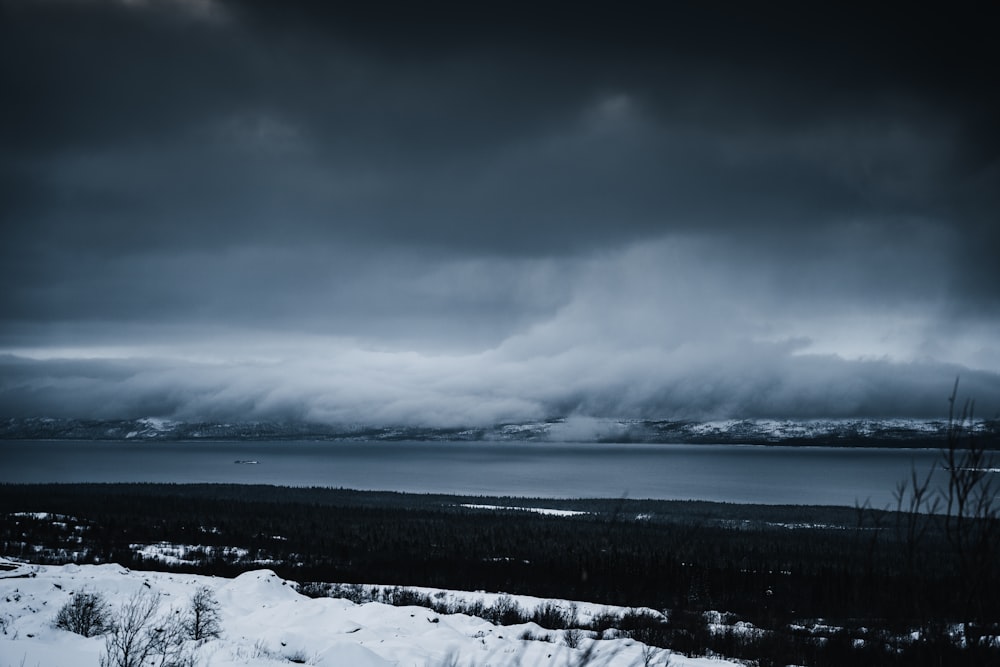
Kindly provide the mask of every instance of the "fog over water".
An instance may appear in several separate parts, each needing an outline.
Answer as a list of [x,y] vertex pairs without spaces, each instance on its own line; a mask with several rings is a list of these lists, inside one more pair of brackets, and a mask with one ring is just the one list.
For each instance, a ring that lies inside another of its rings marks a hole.
[[985,418],[1000,414],[1000,94],[991,86],[999,43],[978,9],[779,3],[766,8],[686,2],[597,9],[515,2],[492,8],[468,3],[331,3],[218,0],[122,1],[0,0],[0,310],[0,416],[315,422],[460,426],[561,417],[678,419],[944,417],[954,377]]

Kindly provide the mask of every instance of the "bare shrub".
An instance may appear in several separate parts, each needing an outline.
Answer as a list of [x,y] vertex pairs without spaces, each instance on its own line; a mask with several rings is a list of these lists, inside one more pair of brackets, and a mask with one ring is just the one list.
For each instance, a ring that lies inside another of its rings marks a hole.
[[55,622],[55,626],[60,629],[65,630],[87,637],[97,636],[107,631],[110,619],[110,609],[104,597],[100,593],[84,590],[76,593],[73,598],[59,609]]
[[[975,436],[973,425],[974,402],[966,401],[958,411],[956,404],[959,382],[957,377],[949,399],[947,439],[942,454],[941,467],[947,475],[947,485],[934,497],[931,483],[934,467],[922,479],[913,469],[909,480],[900,482],[895,492],[897,516],[897,532],[906,551],[907,572],[917,572],[916,562],[923,551],[923,538],[933,524],[940,518],[950,548],[959,599],[961,642],[968,647],[990,646],[998,630],[988,618],[987,608],[999,583],[996,564],[1000,553],[1000,491],[991,474],[996,467],[994,457]],[[921,633],[925,641],[947,639],[947,630],[933,616],[933,603],[915,589],[910,605],[921,614]]]
[[620,616],[610,611],[604,610],[594,616],[590,624],[590,629],[596,632],[599,638],[603,638],[606,631],[617,627],[620,621]]
[[511,597],[506,594],[497,598],[493,605],[484,610],[484,618],[497,625],[511,625],[524,622],[529,619],[526,619],[519,604]]
[[549,601],[537,606],[532,615],[532,621],[543,627],[550,629],[565,629],[571,627],[575,621],[575,610],[571,617],[569,611],[565,611],[556,603]]
[[966,400],[959,415],[954,414],[959,380],[957,378],[950,399],[947,445],[943,453],[943,464],[948,473],[948,488],[943,491],[945,511],[944,519],[946,535],[955,556],[962,597],[964,637],[968,645],[989,644],[995,631],[984,632],[985,609],[990,595],[998,583],[996,564],[1000,548],[1000,491],[989,473],[997,466],[993,457],[976,437],[971,427],[973,422],[974,403]]
[[219,637],[221,633],[220,616],[220,606],[211,588],[202,585],[196,591],[192,597],[184,624],[187,637],[197,642]]
[[141,590],[128,600],[114,617],[106,637],[104,651],[100,657],[100,667],[194,667],[194,658],[186,649],[187,632],[182,614],[178,611],[171,611],[164,619],[157,616],[160,605],[160,595]]

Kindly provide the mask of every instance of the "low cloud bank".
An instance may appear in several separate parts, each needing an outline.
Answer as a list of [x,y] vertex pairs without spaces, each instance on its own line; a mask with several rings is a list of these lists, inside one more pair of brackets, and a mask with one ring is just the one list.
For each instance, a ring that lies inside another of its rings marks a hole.
[[449,358],[353,351],[323,362],[216,364],[149,359],[36,360],[7,356],[0,359],[0,415],[111,418],[157,416],[189,421],[269,420],[437,426],[479,425],[562,416],[649,418],[688,418],[943,417],[954,376],[961,374],[963,395],[976,397],[980,416],[992,417],[1000,407],[1000,375],[943,364],[845,360],[830,356],[792,355],[778,346],[757,345],[725,358],[683,361],[668,352],[608,357],[595,350],[578,349],[543,359],[501,360],[494,354]]
[[[892,302],[816,294],[840,280],[835,273],[801,264],[761,271],[759,263],[698,239],[667,239],[563,263],[540,260],[530,264],[493,260],[438,264],[423,274],[436,291],[468,290],[468,302],[491,291],[480,286],[496,279],[507,299],[494,312],[485,307],[434,310],[434,301],[407,304],[406,294],[419,292],[420,273],[394,275],[409,292],[394,296],[395,323],[359,336],[338,335],[335,313],[313,329],[333,328],[333,334],[311,333],[302,318],[316,310],[303,307],[274,320],[288,323],[287,330],[263,329],[263,322],[236,322],[229,327],[170,316],[168,325],[153,318],[98,326],[76,346],[72,326],[47,345],[30,348],[10,346],[0,360],[0,415],[93,418],[163,417],[187,421],[279,420],[372,425],[467,426],[561,417],[676,419],[910,417],[944,417],[954,377],[961,376],[963,394],[977,399],[978,415],[991,418],[1000,411],[1000,359],[989,318],[942,318],[947,301],[927,300],[920,292],[900,291]],[[862,280],[879,265],[874,257],[842,280]],[[431,345],[415,343],[411,333],[429,321]],[[386,288],[373,291],[372,300],[392,292]],[[511,312],[525,314],[519,321],[504,317]],[[777,292],[774,283],[790,284]]]

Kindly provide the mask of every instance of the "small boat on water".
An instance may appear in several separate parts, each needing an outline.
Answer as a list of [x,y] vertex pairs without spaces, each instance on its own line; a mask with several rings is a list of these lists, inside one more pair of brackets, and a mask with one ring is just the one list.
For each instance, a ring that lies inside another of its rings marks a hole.
[[239,459],[234,461],[235,464],[250,465],[260,464],[258,460],[239,460]]

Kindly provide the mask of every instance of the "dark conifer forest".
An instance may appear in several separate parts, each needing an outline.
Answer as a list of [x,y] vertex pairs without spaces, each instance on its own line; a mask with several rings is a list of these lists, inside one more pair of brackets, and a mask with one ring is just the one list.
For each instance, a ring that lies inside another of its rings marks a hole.
[[[357,583],[497,591],[665,610],[671,622],[637,623],[635,637],[690,653],[716,653],[774,664],[938,664],[985,664],[1000,657],[987,638],[998,633],[1000,586],[994,564],[974,572],[957,554],[944,516],[859,508],[731,505],[702,502],[631,500],[562,500],[437,496],[335,489],[229,485],[94,484],[0,485],[0,552],[41,563],[116,563],[135,569],[172,570],[229,576],[264,566],[301,584],[304,591],[323,594],[325,583]],[[709,632],[705,611],[722,611],[730,622],[747,621],[766,633]],[[142,546],[162,543],[184,549],[178,563],[142,557]],[[583,514],[558,516],[517,509],[480,509],[463,505],[573,510]],[[966,629],[956,641],[956,624]]]

